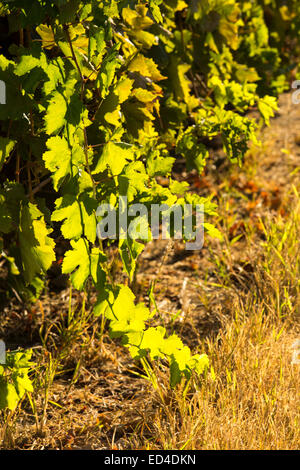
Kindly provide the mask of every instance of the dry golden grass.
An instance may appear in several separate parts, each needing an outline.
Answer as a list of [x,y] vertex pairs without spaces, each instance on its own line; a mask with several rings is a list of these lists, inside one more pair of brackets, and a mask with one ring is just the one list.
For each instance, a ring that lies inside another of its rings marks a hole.
[[162,420],[159,412],[154,422],[154,433],[161,437],[153,448],[177,449],[298,449],[300,436],[299,419],[300,404],[299,389],[300,382],[298,366],[291,364],[291,346],[295,337],[288,332],[280,329],[264,318],[258,306],[256,311],[251,310],[251,317],[246,319],[241,313],[236,315],[214,342],[210,342],[208,349],[213,369],[194,390],[189,393],[187,399],[182,398],[182,390],[176,393],[172,401],[167,405],[168,413],[164,413],[166,417]]

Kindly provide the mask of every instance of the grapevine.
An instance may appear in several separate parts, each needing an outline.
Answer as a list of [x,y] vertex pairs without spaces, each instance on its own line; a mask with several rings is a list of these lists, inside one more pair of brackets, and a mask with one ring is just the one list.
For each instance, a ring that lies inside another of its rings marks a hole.
[[[129,204],[154,204],[204,206],[205,216],[215,216],[217,208],[211,198],[189,193],[188,183],[179,183],[171,177],[177,156],[185,158],[187,170],[195,169],[201,174],[210,155],[209,142],[219,136],[230,162],[241,164],[250,140],[256,144],[257,122],[246,115],[249,110],[257,109],[266,125],[277,110],[277,94],[287,89],[287,57],[281,54],[286,30],[292,38],[297,37],[297,28],[287,6],[274,13],[278,3],[274,0],[237,2],[232,0],[186,2],[179,0],[122,1],[13,0],[0,2],[0,18],[8,27],[7,42],[0,51],[0,80],[5,83],[6,103],[0,105],[0,252],[8,268],[7,283],[28,300],[37,299],[43,288],[46,274],[55,259],[55,231],[58,223],[60,232],[69,245],[62,262],[62,273],[69,275],[74,289],[84,290],[90,280],[97,293],[94,315],[106,317],[112,338],[119,338],[134,359],[162,360],[169,362],[171,387],[175,387],[184,376],[188,380],[193,372],[201,375],[210,364],[206,354],[193,354],[176,334],[171,335],[158,323],[155,310],[136,302],[131,286],[139,257],[148,240],[115,239],[129,285],[113,284],[105,245],[97,236],[97,207],[106,203],[119,212],[122,198],[126,197]],[[27,375],[30,356],[18,352],[8,366],[0,369],[0,407],[13,408],[31,386]],[[220,238],[219,230],[209,223],[203,223],[207,235]],[[265,12],[272,10],[271,35],[266,25]],[[42,197],[45,186],[51,188],[51,198]],[[5,370],[15,370],[14,386]],[[273,35],[279,18],[283,22],[280,32]],[[168,179],[168,187],[159,183],[161,175]],[[141,223],[140,216],[130,218],[136,224]],[[287,2],[297,9],[296,2]]]

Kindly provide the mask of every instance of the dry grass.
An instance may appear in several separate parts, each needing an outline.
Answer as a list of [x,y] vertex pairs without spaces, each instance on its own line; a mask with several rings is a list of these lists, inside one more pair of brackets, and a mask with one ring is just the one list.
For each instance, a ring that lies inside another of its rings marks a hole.
[[241,310],[221,332],[216,341],[208,342],[208,351],[211,359],[212,369],[205,379],[192,390],[184,400],[180,391],[168,406],[169,412],[163,421],[158,414],[154,423],[154,434],[161,436],[159,442],[149,448],[164,449],[247,449],[298,449],[300,436],[299,419],[300,402],[299,391],[300,380],[297,365],[291,365],[291,346],[294,340],[293,334],[283,330],[273,323],[265,319],[261,308],[251,309],[251,316],[246,318],[246,313]]

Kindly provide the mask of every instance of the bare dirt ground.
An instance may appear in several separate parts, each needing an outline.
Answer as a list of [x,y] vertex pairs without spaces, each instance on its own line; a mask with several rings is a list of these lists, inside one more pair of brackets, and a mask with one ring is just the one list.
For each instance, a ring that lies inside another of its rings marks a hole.
[[[203,350],[203,339],[216,337],[233,301],[232,291],[240,297],[246,296],[249,289],[257,289],[258,298],[262,294],[260,285],[256,285],[256,260],[265,236],[262,223],[279,214],[284,219],[289,210],[291,185],[299,183],[300,153],[300,106],[292,105],[290,93],[280,97],[280,110],[269,126],[261,130],[261,148],[251,147],[242,168],[233,167],[224,159],[221,149],[212,151],[211,160],[204,174],[200,178],[195,173],[176,175],[192,183],[192,189],[203,195],[213,193],[221,211],[216,223],[224,235],[226,243],[207,239],[202,251],[186,251],[182,243],[162,240],[149,243],[141,258],[137,278],[136,293],[140,301],[148,302],[147,293],[152,282],[156,281],[155,290],[156,300],[162,319],[170,331],[174,329],[191,348]],[[99,338],[99,319],[91,319],[86,330],[74,327],[70,332],[65,323],[69,305],[69,287],[57,293],[49,289],[34,306],[25,306],[16,301],[6,307],[0,315],[0,335],[4,336],[11,348],[35,346],[41,370],[47,370],[48,376],[39,377],[41,391],[36,395],[33,407],[25,401],[14,422],[7,447],[27,449],[123,449],[140,447],[137,436],[141,433],[155,443],[155,438],[151,429],[151,417],[159,413],[160,404],[147,381],[134,374],[139,370],[122,346],[110,340],[106,333]],[[78,313],[85,300],[83,296],[75,292],[72,296],[71,305]],[[49,352],[47,357],[39,358],[42,334]],[[246,235],[252,227],[258,244],[249,246]],[[62,354],[63,367],[54,365],[56,354]],[[226,283],[230,283],[233,289],[226,289]],[[69,346],[68,333],[73,339]]]

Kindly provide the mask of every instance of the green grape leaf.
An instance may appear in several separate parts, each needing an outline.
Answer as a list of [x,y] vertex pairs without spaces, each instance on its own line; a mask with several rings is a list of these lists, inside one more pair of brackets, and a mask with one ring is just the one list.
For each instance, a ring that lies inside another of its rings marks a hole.
[[163,18],[160,10],[158,5],[162,3],[162,0],[150,0],[150,9],[154,18],[156,22],[161,23],[163,23]]
[[270,121],[270,118],[274,116],[275,111],[278,110],[277,100],[276,97],[266,95],[258,100],[258,108],[267,125],[269,125]]
[[46,49],[51,49],[56,45],[55,38],[53,31],[51,26],[48,26],[44,24],[42,24],[36,28],[37,33],[39,34],[42,39],[42,46]]
[[138,72],[141,76],[149,78],[155,82],[166,79],[166,77],[161,74],[156,63],[150,58],[144,56],[141,54],[137,54],[130,63],[128,67],[128,72]]
[[98,76],[96,80],[96,85],[101,91],[101,95],[103,99],[109,94],[109,88],[112,84],[115,76],[116,71],[121,65],[118,59],[118,55],[120,44],[116,44],[107,54],[101,64],[100,70]]
[[10,153],[13,149],[16,143],[16,141],[10,139],[5,137],[0,137],[0,172],[6,159],[9,155]]
[[50,101],[44,118],[45,122],[45,126],[46,132],[50,135],[56,133],[64,126],[65,122],[65,118],[67,110],[67,103],[66,99],[62,94],[57,91],[52,93]]
[[189,64],[181,63],[179,58],[175,55],[171,56],[169,70],[169,75],[172,81],[172,85],[174,92],[175,98],[178,100],[183,100],[188,106],[190,110],[198,106],[199,106],[199,101],[193,96],[191,96],[190,89],[190,81],[186,76],[187,73],[191,68]]
[[60,57],[57,57],[55,63],[51,63],[47,64],[47,66],[46,70],[43,68],[47,76],[47,81],[44,82],[43,89],[46,96],[52,95],[51,94],[56,88],[58,84],[64,84],[66,79],[65,74],[64,60]]
[[157,327],[150,327],[144,332],[142,340],[138,348],[142,350],[144,349],[149,351],[150,357],[151,359],[155,359],[165,357],[162,351],[164,344],[165,339],[164,339],[166,331],[164,327],[159,326]]
[[24,276],[27,282],[31,282],[37,274],[47,271],[55,259],[54,246],[54,240],[48,236],[52,230],[47,229],[43,215],[35,205],[29,203],[28,205],[22,204],[21,207],[20,217],[19,236],[20,247],[24,272]]
[[95,212],[97,208],[97,202],[91,197],[87,193],[83,193],[79,198],[69,193],[55,201],[56,208],[51,217],[52,221],[64,221],[61,227],[61,231],[64,237],[68,239],[78,239],[84,234],[88,240],[94,243],[96,238],[96,219]]
[[150,156],[147,160],[147,172],[150,177],[152,177],[160,175],[164,176],[171,173],[173,165],[175,161],[175,158],[171,157],[163,156],[162,157],[158,151],[153,151]]
[[179,136],[177,143],[177,151],[183,155],[186,160],[187,164],[187,170],[193,170],[195,167],[200,175],[202,173],[209,155],[208,149],[203,144],[199,143],[198,136],[194,133],[194,129],[189,128],[186,132]]
[[173,194],[182,195],[189,189],[189,184],[186,182],[185,181],[181,182],[174,180],[175,181],[171,181],[169,187],[170,190]]
[[82,238],[77,241],[71,241],[72,250],[67,251],[64,258],[62,266],[62,272],[64,273],[71,274],[70,278],[74,287],[79,290],[83,288],[88,276],[91,275],[97,288],[102,288],[105,282],[105,273],[100,264],[106,261],[106,257],[99,249],[94,247],[90,252],[87,241]]
[[125,270],[129,277],[130,281],[133,280],[136,269],[137,264],[137,260],[139,256],[142,252],[144,248],[144,244],[130,238],[126,239],[120,239],[119,244],[119,250],[120,254],[123,264]]
[[123,144],[116,143],[112,142],[107,142],[109,143],[105,144],[101,155],[98,161],[94,170],[93,169],[93,174],[101,173],[101,172],[105,171],[107,167],[109,167],[113,175],[119,175],[122,171],[128,160],[132,160],[134,155],[130,146]]
[[119,192],[124,196],[128,196],[128,202],[132,202],[138,193],[144,193],[146,190],[146,184],[150,177],[146,173],[144,164],[140,161],[135,161],[128,164],[125,168],[122,174],[118,177],[119,183]]
[[202,374],[209,366],[209,359],[207,355],[205,354],[197,354],[193,356],[192,356],[188,363],[188,365],[190,368],[195,370],[198,375]]
[[64,258],[62,266],[62,273],[72,273],[70,277],[74,288],[79,290],[83,288],[86,281],[90,273],[90,254],[87,241],[82,238],[77,241],[71,240],[72,250],[67,251]]
[[183,344],[181,340],[176,334],[172,334],[172,335],[165,339],[165,340],[161,348],[161,351],[168,356],[172,356],[170,355],[175,351],[173,350],[181,349],[183,348]]
[[18,394],[14,385],[10,383],[7,383],[1,376],[0,379],[0,409],[4,409],[7,408],[11,410],[14,410],[19,402],[20,398]]
[[148,309],[141,304],[137,305],[134,304],[134,299],[135,297],[131,290],[126,286],[119,286],[119,291],[114,303],[110,306],[110,310],[106,314],[107,318],[111,320],[110,325],[111,337],[118,337],[133,331],[142,331],[145,327],[145,321],[149,319],[150,313]]
[[7,408],[11,410],[15,409],[17,405],[24,395],[26,391],[31,393],[33,390],[33,386],[28,374],[33,364],[30,361],[32,354],[32,350],[25,351],[19,351],[7,352],[5,365],[0,367],[0,409]]
[[103,268],[102,269],[102,264],[106,262],[107,260],[107,256],[101,251],[97,248],[95,247],[91,249],[90,260],[90,273],[93,280],[95,286],[97,290],[103,289],[103,287],[105,283],[106,278],[106,274]]
[[55,136],[48,139],[47,144],[48,149],[43,155],[43,159],[45,163],[46,168],[52,172],[53,185],[55,190],[58,190],[64,178],[68,175],[70,175],[72,170],[71,165],[71,157],[72,157],[70,149],[66,140],[59,136]]
[[40,59],[28,54],[24,54],[23,56],[22,54],[20,61],[15,70],[15,74],[18,76],[22,76],[29,72],[33,69],[41,66],[41,61]]

